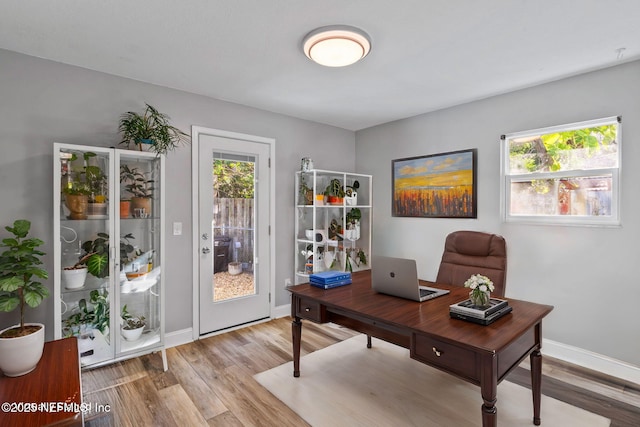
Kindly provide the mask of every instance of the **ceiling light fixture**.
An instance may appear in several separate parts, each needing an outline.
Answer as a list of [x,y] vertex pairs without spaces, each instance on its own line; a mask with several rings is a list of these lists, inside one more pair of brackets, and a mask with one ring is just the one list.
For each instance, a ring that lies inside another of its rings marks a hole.
[[343,25],[334,25],[319,28],[306,35],[303,42],[303,49],[305,54],[308,58],[321,65],[331,67],[341,67],[350,65],[362,59],[369,53],[371,46],[369,36],[363,31],[354,27]]

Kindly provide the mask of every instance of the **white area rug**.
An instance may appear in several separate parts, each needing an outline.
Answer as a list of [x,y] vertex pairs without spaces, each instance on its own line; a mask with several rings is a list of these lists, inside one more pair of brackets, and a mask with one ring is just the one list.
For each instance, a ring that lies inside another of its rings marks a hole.
[[[432,426],[481,426],[481,397],[479,388],[409,358],[408,350],[374,338],[372,349],[366,349],[366,336],[361,335],[301,357],[301,376],[294,379],[292,361],[256,375],[256,380],[314,427],[359,426]],[[498,425],[504,427],[533,426],[532,391],[504,380],[498,387]],[[553,427],[566,426],[605,427],[610,425],[610,420],[548,397],[542,395],[541,412],[542,426]]]

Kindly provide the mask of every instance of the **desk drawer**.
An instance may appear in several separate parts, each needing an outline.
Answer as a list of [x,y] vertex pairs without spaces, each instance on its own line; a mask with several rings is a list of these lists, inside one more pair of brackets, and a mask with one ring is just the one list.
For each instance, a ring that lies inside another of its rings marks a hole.
[[417,360],[442,369],[446,371],[468,379],[479,380],[477,356],[473,351],[451,344],[435,339],[425,335],[414,334],[410,350],[411,357]]
[[299,297],[295,299],[296,308],[295,306],[295,315],[298,317],[316,322],[323,323],[325,322],[325,316],[324,307],[319,303],[315,301]]

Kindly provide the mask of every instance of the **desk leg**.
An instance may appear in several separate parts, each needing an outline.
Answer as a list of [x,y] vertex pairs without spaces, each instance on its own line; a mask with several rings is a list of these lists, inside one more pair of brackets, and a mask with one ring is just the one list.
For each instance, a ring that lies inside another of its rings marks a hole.
[[371,335],[367,335],[367,348],[372,348],[372,340]]
[[300,358],[301,336],[301,329],[302,323],[300,318],[294,316],[294,320],[292,322],[292,331],[293,353],[293,360],[294,370],[293,374],[295,378],[300,376]]
[[482,419],[482,427],[497,427],[497,410],[496,406],[497,398],[497,357],[493,356],[490,356],[483,361],[483,367],[481,377],[481,382],[480,386],[483,403],[481,407]]
[[541,424],[540,414],[541,402],[541,396],[542,358],[539,350],[536,350],[531,353],[530,358],[531,376],[533,400],[533,407],[534,411],[533,422],[536,426]]

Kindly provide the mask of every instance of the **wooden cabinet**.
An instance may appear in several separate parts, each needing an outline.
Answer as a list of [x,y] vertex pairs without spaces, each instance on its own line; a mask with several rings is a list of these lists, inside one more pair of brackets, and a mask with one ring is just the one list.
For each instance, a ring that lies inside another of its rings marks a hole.
[[296,173],[295,264],[295,284],[307,282],[309,274],[328,270],[355,271],[370,269],[371,240],[372,190],[372,176],[368,175],[315,169]]
[[[95,366],[159,350],[164,354],[164,286],[163,281],[164,249],[164,157],[154,153],[55,143],[54,148],[53,198],[54,202],[54,314],[55,338],[77,336],[81,366]],[[138,338],[125,337],[121,330],[127,316],[144,318],[144,326]]]

